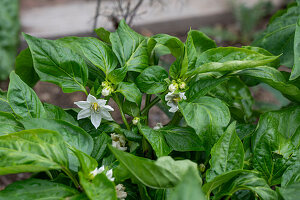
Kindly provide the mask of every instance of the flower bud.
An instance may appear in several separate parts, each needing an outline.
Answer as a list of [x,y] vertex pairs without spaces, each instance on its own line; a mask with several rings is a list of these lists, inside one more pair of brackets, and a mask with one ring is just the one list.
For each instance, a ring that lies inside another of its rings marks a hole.
[[186,88],[186,83],[184,82],[180,82],[179,84],[179,88],[182,90]]
[[110,87],[106,87],[102,89],[101,94],[104,96],[109,96],[111,94],[111,90]]
[[202,162],[199,166],[200,172],[203,173],[204,172],[206,167],[205,166]]
[[136,125],[137,125],[140,119],[137,117],[135,117],[132,121],[133,124]]
[[169,91],[173,93],[174,92],[178,89],[178,84],[176,82],[172,82],[174,83],[170,84],[168,90],[169,88]]

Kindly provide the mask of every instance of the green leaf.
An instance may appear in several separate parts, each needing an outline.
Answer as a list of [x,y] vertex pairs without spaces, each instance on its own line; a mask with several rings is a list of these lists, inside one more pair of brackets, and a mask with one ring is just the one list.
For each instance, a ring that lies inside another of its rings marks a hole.
[[210,49],[201,54],[198,58],[196,64],[196,68],[193,74],[203,73],[208,72],[223,72],[234,71],[243,69],[247,68],[251,68],[264,65],[268,63],[272,62],[279,57],[273,56],[268,56],[246,49],[242,48],[230,47],[220,47],[218,48]]
[[170,76],[174,79],[182,78],[182,76],[184,80],[185,79],[187,75],[188,65],[188,58],[187,51],[185,48],[184,51],[182,55],[176,59],[176,60],[170,67],[169,72]]
[[98,136],[93,138],[94,140],[94,148],[91,154],[91,156],[97,160],[98,161],[102,159],[104,157],[106,150],[107,145],[112,143],[112,141],[110,137],[106,134],[103,132]]
[[78,126],[78,122],[68,113],[61,108],[57,106],[51,104],[45,103],[44,102],[44,107],[46,111],[47,118],[50,119],[62,120],[70,123],[76,126]]
[[68,165],[68,158],[66,146],[64,141],[60,134],[49,130],[39,129],[33,130],[27,130],[14,133],[7,135],[0,136],[0,155],[2,162],[0,162],[0,175],[10,174],[24,172],[35,172],[46,171],[50,169],[57,169],[66,168]]
[[0,200],[7,200],[11,199],[16,200],[40,200],[49,199],[54,200],[73,199],[69,197],[71,197],[80,193],[75,189],[70,187],[63,184],[47,181],[49,180],[33,179],[27,179],[27,180],[15,182],[6,187],[4,191],[0,191]]
[[147,68],[137,77],[136,82],[137,85],[142,92],[149,94],[154,94],[164,92],[167,88],[168,86],[166,81],[165,80],[167,77],[168,79],[168,74],[163,67],[159,66],[151,66]]
[[117,200],[115,185],[114,183],[109,180],[108,179],[104,173],[103,173],[96,175],[92,181],[90,181],[83,176],[81,172],[79,174],[80,182],[86,194],[89,198],[89,199],[94,200],[104,199],[107,200]]
[[195,132],[193,128],[187,127],[185,127],[167,126],[157,130],[155,130],[163,134],[168,144],[173,150],[178,151],[184,152],[187,151],[203,151],[205,150],[204,145],[197,134]]
[[135,103],[139,105],[140,105],[142,98],[142,94],[138,88],[134,83],[122,82],[118,84],[118,87],[116,91],[117,92],[121,93],[126,99],[127,100]]
[[[294,41],[294,65],[291,73],[290,80],[294,80],[300,76],[300,14],[299,12],[298,22],[297,20],[296,27]],[[300,5],[297,7],[300,8]]]
[[278,14],[274,15],[277,16],[272,18],[266,30],[260,35],[256,39],[252,44],[252,46],[256,46],[264,48],[270,52],[275,55],[284,54],[280,58],[281,64],[291,68],[294,63],[294,40],[296,25],[300,12],[299,6],[295,4],[284,11],[278,11]]
[[13,112],[8,102],[7,97],[7,92],[5,92],[0,89],[0,111],[5,112],[13,113]]
[[106,28],[100,27],[102,28],[95,29],[95,31],[98,37],[103,41],[108,44],[111,44],[110,39],[110,32],[105,29]]
[[121,67],[123,68],[119,68],[115,69],[107,75],[107,79],[114,84],[118,84],[119,82],[123,81],[127,73],[127,69],[128,71],[127,67]]
[[183,55],[184,49],[184,44],[176,37],[165,34],[158,34],[151,37],[151,38],[155,40],[157,43],[167,47],[170,51],[174,57],[178,58]]
[[83,37],[77,39],[77,45],[81,48],[84,55],[90,62],[99,68],[107,75],[115,69],[118,63],[117,57],[114,54],[110,47],[106,44],[95,38],[89,37]]
[[170,148],[165,139],[163,133],[162,133],[158,130],[154,130],[144,125],[139,125],[139,130],[151,145],[155,152],[157,157],[167,156],[172,150],[172,148]]
[[140,72],[147,67],[148,67],[148,61],[147,42],[145,37],[133,31],[125,22],[125,20],[121,20],[117,29],[116,32],[110,34],[110,40],[112,44],[112,47],[113,51],[117,57],[122,68],[123,67],[127,67],[129,71],[133,71]]
[[[93,140],[91,136],[82,129],[67,122],[61,120],[45,119],[24,119],[20,121],[24,125],[25,129],[31,129],[42,128],[50,130],[55,131],[62,135],[63,139],[66,143],[72,147],[77,149],[89,155],[90,155],[93,149]],[[68,149],[68,153],[70,168],[75,171],[77,171],[77,168],[79,164],[76,157],[71,150]]]
[[169,188],[173,187],[178,184],[178,183],[182,178],[188,170],[193,170],[196,175],[198,172],[196,163],[194,163],[189,160],[183,160],[175,161],[169,156],[165,157],[161,157],[156,161],[150,160],[142,157],[138,157],[128,153],[121,151],[109,146],[110,149],[120,163],[122,163],[135,178],[145,185],[152,188]]
[[203,140],[203,144],[205,144],[205,148],[208,153],[213,145],[217,142],[219,138],[223,133],[222,128],[227,126],[230,120],[230,113],[228,107],[220,100],[215,98],[209,97],[201,97],[192,102],[187,102],[185,101],[179,102],[179,108],[185,120],[189,126],[195,129],[197,135]]
[[83,152],[73,148],[70,150],[72,150],[78,159],[80,164],[80,172],[86,179],[90,179],[91,178],[90,173],[97,168],[98,164],[98,163],[95,159],[88,155]]
[[201,181],[198,180],[200,179],[195,178],[195,176],[199,176],[198,174],[194,174],[192,170],[191,171],[187,171],[187,172],[182,179],[182,181],[168,194],[167,199],[170,200],[205,200],[207,199],[201,188]]
[[297,146],[298,149],[300,142],[300,133],[299,129],[300,125],[300,107],[293,107],[287,109],[271,112],[266,113],[261,116],[256,130],[253,135],[252,140],[252,151],[254,154],[253,160],[254,168],[262,172],[263,176],[267,180],[269,185],[273,185],[280,184],[282,175],[287,168],[294,163],[294,157],[295,151]]
[[278,188],[279,193],[283,198],[285,200],[294,200],[299,198],[300,192],[300,182],[296,183],[290,185],[286,187],[282,187]]
[[35,93],[32,88],[31,88],[23,82],[15,72],[11,72],[10,77],[10,83],[8,89],[7,97],[9,104],[15,113],[20,116],[24,118],[37,118],[46,116],[46,113],[42,104],[38,97]]
[[129,115],[133,117],[138,117],[140,114],[140,110],[137,104],[129,101],[125,101],[123,104],[123,109],[124,113]]
[[13,115],[9,113],[3,112],[0,111],[0,125],[1,129],[0,130],[0,136],[3,135],[5,135],[11,133],[17,132],[23,130],[24,130],[23,126],[17,121]]
[[297,159],[294,164],[288,167],[282,176],[281,185],[281,187],[284,187],[292,184],[298,182],[300,182],[300,155],[299,150],[297,154]]
[[236,191],[243,190],[249,190],[255,193],[255,195],[259,196],[260,199],[277,200],[277,196],[276,192],[272,190],[265,180],[259,176],[259,173],[250,171],[251,172],[246,172],[239,175],[235,177],[226,183],[221,186],[218,193],[215,194],[214,199],[214,200],[218,200],[223,198],[224,197],[228,198],[232,196]]
[[31,53],[28,47],[26,49],[21,51],[19,55],[17,56],[15,66],[15,71],[18,76],[28,85],[31,87],[32,87],[39,81],[39,77],[35,71],[34,69],[32,57]]
[[259,66],[261,67],[257,67],[250,69],[246,69],[236,73],[237,75],[241,75],[253,78],[263,82],[278,90],[285,96],[291,100],[300,102],[300,89],[296,86],[287,82],[281,72],[273,68],[265,66]]
[[208,182],[212,180],[217,176],[229,171],[240,169],[243,169],[244,156],[244,152],[243,145],[238,136],[235,130],[236,125],[235,121],[229,125],[229,126],[226,131],[221,137],[218,141],[213,147],[211,151],[210,167],[211,168],[206,171],[206,179]]
[[76,91],[81,91],[86,92],[85,86],[87,82],[88,76],[88,70],[86,64],[82,58],[69,49],[60,44],[60,42],[56,41],[48,40],[44,39],[36,38],[32,36],[24,34],[24,37],[28,44],[32,55],[33,60],[34,68],[37,73],[42,81],[50,82],[56,84],[62,88],[63,92],[70,93]]

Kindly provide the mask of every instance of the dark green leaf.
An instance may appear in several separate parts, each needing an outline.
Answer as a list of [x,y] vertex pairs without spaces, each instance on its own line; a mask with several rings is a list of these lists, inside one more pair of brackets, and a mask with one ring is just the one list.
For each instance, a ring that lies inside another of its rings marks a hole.
[[142,94],[138,88],[134,83],[122,82],[118,84],[118,87],[116,91],[117,92],[121,93],[126,99],[127,100],[135,103],[139,105],[140,105],[142,98]]
[[176,37],[165,34],[157,34],[152,37],[157,43],[167,47],[170,51],[174,57],[178,58],[183,55],[184,48],[184,44]]
[[78,126],[78,122],[68,113],[61,108],[57,106],[51,104],[45,103],[44,102],[44,107],[46,111],[47,118],[50,119],[62,120],[70,123],[74,125]]
[[87,82],[88,76],[88,70],[86,64],[82,58],[76,54],[71,50],[63,46],[57,41],[48,40],[44,39],[36,38],[32,36],[24,34],[24,38],[25,38],[29,46],[32,56],[33,60],[34,68],[37,73],[42,81],[46,81],[54,83],[61,87],[64,92],[69,93],[76,91],[81,91],[86,92],[85,86]]
[[128,71],[127,67],[121,67],[123,68],[119,68],[115,69],[107,75],[107,79],[114,84],[118,84],[119,82],[123,81],[127,73],[127,69]]
[[163,67],[157,66],[152,66],[147,68],[137,77],[136,82],[137,85],[141,91],[146,93],[149,94],[154,94],[164,92],[167,88],[168,86],[166,81],[165,80],[167,77],[168,79],[168,74]]
[[162,157],[155,161],[147,159],[142,157],[138,157],[128,153],[121,151],[109,146],[110,149],[121,164],[122,163],[128,170],[132,175],[142,183],[147,186],[154,188],[168,188],[173,187],[178,184],[178,183],[182,178],[187,171],[193,170],[196,175],[198,172],[196,163],[194,163],[189,160],[183,160],[175,161],[170,157]]
[[123,109],[124,113],[129,115],[133,117],[138,117],[140,114],[140,110],[137,104],[129,101],[125,101],[123,104]]
[[24,130],[23,126],[17,121],[13,115],[9,113],[3,112],[0,111],[0,135],[5,135],[11,133],[17,132],[23,130]]
[[91,154],[91,156],[97,160],[98,161],[104,157],[105,152],[107,145],[107,144],[111,144],[111,139],[107,134],[103,132],[98,136],[94,138],[94,148]]
[[[294,40],[294,65],[291,73],[290,80],[293,80],[299,77],[300,75],[300,12],[299,15],[296,25],[295,35]],[[300,5],[299,4],[298,9],[300,9]]]
[[46,171],[50,169],[59,169],[64,168],[68,166],[68,158],[66,146],[64,141],[60,134],[49,130],[39,129],[35,129],[33,130],[27,130],[14,133],[7,135],[0,136],[0,155],[1,159],[0,166],[0,175],[10,174],[24,172],[35,172]]
[[294,200],[299,199],[300,193],[300,182],[296,183],[290,185],[286,187],[284,187],[278,188],[279,193],[283,198],[285,200]]
[[0,89],[0,111],[5,112],[13,113],[13,112],[8,102],[7,97],[7,92],[5,92]]
[[243,145],[236,133],[235,129],[236,125],[235,121],[229,125],[229,126],[226,131],[221,137],[218,141],[213,147],[211,151],[211,158],[209,162],[210,164],[210,169],[206,171],[206,179],[208,182],[213,180],[217,176],[229,171],[241,169],[243,169],[244,156],[244,152]]
[[80,164],[80,174],[81,172],[83,177],[84,175],[84,178],[88,179],[92,178],[91,173],[91,172],[97,168],[98,164],[98,163],[95,159],[88,155],[83,152],[76,149],[72,149],[72,150],[78,159]]
[[298,150],[296,160],[294,164],[288,167],[282,176],[281,185],[281,187],[284,187],[297,182],[300,182],[300,153]]
[[102,28],[95,29],[95,31],[97,35],[100,39],[108,44],[111,44],[110,39],[110,32],[105,29],[106,28],[100,27]]
[[110,34],[110,40],[112,44],[112,47],[113,51],[118,58],[119,62],[121,65],[121,67],[127,67],[129,71],[133,71],[140,72],[147,67],[148,67],[148,60],[147,43],[146,38],[139,34],[135,32],[126,24],[124,20],[120,21],[119,26],[116,32]]
[[4,191],[0,191],[0,200],[43,200],[48,199],[55,200],[72,199],[71,197],[80,193],[75,189],[65,185],[45,180],[35,179],[29,179],[27,180],[15,182],[12,184],[6,187]]
[[46,116],[46,113],[42,104],[38,97],[35,93],[32,88],[31,88],[23,82],[15,72],[11,72],[10,77],[10,82],[8,90],[7,97],[9,103],[14,112],[15,113],[20,116],[26,118],[37,118]]

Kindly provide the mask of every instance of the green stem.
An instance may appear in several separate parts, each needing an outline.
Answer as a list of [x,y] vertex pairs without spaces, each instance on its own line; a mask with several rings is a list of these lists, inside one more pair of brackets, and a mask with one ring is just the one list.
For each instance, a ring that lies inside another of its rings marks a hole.
[[[152,94],[151,96],[151,94],[147,94],[146,96],[145,107],[147,107],[150,103]],[[149,110],[147,110],[145,114],[146,116],[145,124],[148,125],[148,120]]]
[[178,125],[179,121],[180,122],[182,118],[182,115],[178,110],[174,115],[172,119],[168,124],[169,125]]
[[130,130],[130,127],[125,116],[124,111],[123,113],[123,108],[118,96],[115,94],[114,93],[113,98],[114,100],[118,106],[118,107],[120,111],[121,116],[124,123],[128,130]]
[[80,189],[81,188],[80,185],[77,180],[73,175],[71,171],[68,169],[63,167],[62,169],[66,174],[72,181],[77,189]]
[[160,98],[159,97],[155,97],[149,104],[145,106],[145,107],[141,112],[142,116],[143,115],[147,114],[152,107],[160,101]]

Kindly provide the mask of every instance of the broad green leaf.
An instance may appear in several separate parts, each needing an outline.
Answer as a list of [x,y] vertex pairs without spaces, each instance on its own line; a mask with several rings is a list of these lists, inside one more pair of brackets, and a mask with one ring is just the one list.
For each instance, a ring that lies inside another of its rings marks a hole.
[[98,161],[102,159],[103,158],[107,148],[106,148],[108,144],[111,144],[112,142],[111,138],[106,134],[103,132],[98,136],[93,138],[94,142],[94,147],[92,152],[91,155],[94,158]]
[[11,113],[1,112],[0,110],[0,135],[5,135],[11,133],[17,132],[23,130],[24,130],[23,125],[19,123]]
[[191,171],[187,171],[187,172],[182,179],[182,181],[168,194],[167,199],[170,200],[205,200],[207,199],[201,188],[201,181],[198,180],[200,179],[195,178],[195,176],[199,176],[198,174],[194,174],[192,170]]
[[7,97],[9,104],[15,113],[20,116],[24,118],[38,118],[46,116],[46,113],[42,104],[38,97],[35,93],[32,88],[31,88],[23,82],[15,72],[11,72],[10,77],[10,83],[8,89]]
[[173,150],[178,151],[183,151],[181,152],[188,151],[203,151],[205,150],[203,142],[195,132],[195,130],[189,127],[187,127],[167,126],[157,130],[155,130],[163,134],[168,144]]
[[98,37],[103,41],[108,44],[111,44],[110,39],[110,32],[105,29],[106,28],[100,27],[102,28],[95,29],[95,31]]
[[84,38],[79,38],[76,40],[78,45],[80,46],[85,57],[93,64],[99,68],[107,75],[117,67],[118,62],[117,58],[109,46],[101,41],[95,38],[89,37],[82,37]]
[[137,77],[136,82],[137,85],[141,91],[146,93],[149,94],[154,94],[164,92],[167,88],[168,86],[166,81],[165,80],[167,77],[168,79],[168,74],[163,67],[157,66],[152,66],[147,68]]
[[208,153],[210,150],[217,141],[222,134],[223,133],[222,128],[227,126],[230,120],[230,113],[228,108],[223,102],[218,99],[210,97],[201,97],[192,102],[187,102],[185,101],[179,102],[179,108],[185,120],[189,126],[195,129],[196,133],[200,138],[205,146],[205,149]]
[[0,191],[0,200],[43,200],[47,199],[56,200],[63,200],[72,199],[73,196],[79,194],[79,192],[75,189],[63,184],[47,181],[49,180],[44,180],[31,178],[23,181],[18,181],[11,184],[4,189],[6,190]]
[[78,122],[68,113],[61,108],[57,106],[51,104],[45,103],[44,102],[44,107],[46,111],[47,118],[50,119],[62,120],[70,123],[74,125],[78,126]]
[[253,78],[263,82],[280,91],[283,95],[292,100],[300,102],[300,89],[296,86],[287,82],[281,72],[273,68],[266,66],[259,66],[261,67],[257,67],[250,69],[246,69],[236,73],[237,75],[241,75]]
[[122,82],[120,84],[119,82],[116,92],[117,92],[121,93],[126,99],[127,100],[135,103],[139,105],[140,105],[142,98],[142,94],[138,88],[134,83]]
[[284,54],[280,58],[281,64],[291,68],[294,63],[294,40],[296,25],[298,18],[300,14],[300,7],[295,4],[284,11],[278,11],[278,14],[274,15],[277,16],[272,18],[267,28],[264,32],[260,34],[252,44],[252,46],[256,46],[264,48],[270,52],[275,55]]
[[[290,80],[293,80],[299,77],[300,75],[300,12],[299,15],[296,25],[295,35],[294,40],[294,65],[291,73]],[[298,9],[300,9],[300,5],[299,3]]]
[[213,180],[217,176],[229,171],[241,169],[243,169],[244,156],[244,152],[243,145],[238,136],[235,130],[236,124],[237,123],[233,122],[229,126],[225,132],[218,141],[213,147],[211,151],[210,167],[211,168],[206,171],[206,179],[208,182]]
[[[25,119],[20,121],[24,125],[25,129],[31,129],[42,128],[50,130],[55,131],[62,135],[64,141],[69,145],[89,155],[90,155],[93,149],[93,140],[91,136],[82,129],[67,122],[61,120],[45,119]],[[76,157],[71,150],[68,149],[69,164],[71,169],[75,171],[77,171],[78,163],[78,161]]]
[[83,152],[76,149],[71,149],[74,153],[78,159],[80,164],[80,171],[85,178],[89,179],[91,178],[90,173],[97,168],[98,164],[98,163],[95,159],[88,155]]
[[290,108],[278,111],[265,113],[261,116],[256,130],[253,135],[252,140],[252,151],[254,154],[253,160],[254,168],[261,172],[266,180],[267,180],[269,185],[273,185],[280,184],[282,175],[288,167],[294,163],[294,157],[296,148],[298,148],[300,143],[300,128],[299,130],[300,122],[300,109],[296,107]]
[[114,84],[118,84],[118,83],[123,81],[127,73],[127,69],[128,71],[127,67],[123,67],[115,69],[114,70],[110,72],[107,76],[107,79]]
[[27,42],[32,55],[33,60],[34,68],[41,80],[49,82],[56,84],[62,88],[63,92],[70,93],[76,91],[81,91],[86,92],[85,86],[87,82],[88,76],[88,70],[86,64],[82,58],[76,54],[71,50],[67,48],[62,45],[57,41],[48,40],[44,39],[36,38],[32,36],[24,34],[24,37]]
[[120,21],[118,29],[113,33],[110,34],[110,40],[112,44],[112,47],[113,51],[117,57],[122,68],[123,67],[127,67],[129,71],[133,71],[140,72],[147,67],[148,67],[148,61],[147,42],[145,37],[135,32],[126,24],[124,20]]
[[296,183],[290,185],[286,187],[282,187],[278,188],[279,193],[284,200],[294,200],[299,199],[300,193],[300,182]]
[[281,187],[284,187],[297,182],[300,182],[300,153],[298,149],[296,160],[294,164],[288,167],[284,173],[283,172],[281,183]]
[[130,173],[137,179],[142,183],[147,186],[153,188],[169,188],[173,187],[178,184],[178,183],[182,178],[187,171],[194,170],[194,173],[198,173],[197,164],[192,162],[189,160],[183,160],[175,161],[170,157],[162,157],[155,161],[147,159],[142,157],[138,157],[128,153],[121,151],[109,146],[110,149],[115,156],[122,165],[127,168]]
[[196,64],[196,70],[191,74],[195,74],[209,72],[226,72],[239,70],[247,68],[251,68],[264,65],[268,63],[272,62],[279,57],[273,56],[267,56],[247,49],[234,47],[220,47],[218,48],[210,49],[201,54],[198,58]]
[[159,131],[161,130],[154,130],[148,127],[149,126],[139,125],[139,130],[151,145],[155,152],[157,157],[167,156],[172,150],[172,148],[168,145],[162,132]]
[[129,115],[133,117],[136,117],[140,115],[140,110],[137,104],[129,101],[125,101],[123,104],[123,109],[124,113]]
[[5,112],[13,113],[13,112],[8,102],[7,97],[7,92],[5,92],[0,89],[0,111]]
[[167,47],[170,51],[174,57],[178,58],[183,55],[184,50],[184,46],[183,42],[182,42],[176,37],[165,34],[158,34],[151,37],[151,38],[155,40],[157,43]]
[[181,78],[185,79],[187,75],[188,65],[188,56],[186,48],[185,48],[181,56],[177,58],[175,62],[170,66],[169,73],[170,77],[174,78],[172,79],[177,79]]
[[41,129],[36,129],[32,130],[26,130],[14,133],[7,135],[0,136],[0,155],[1,159],[0,166],[0,175],[10,174],[24,172],[35,172],[46,171],[50,169],[57,169],[66,168],[68,165],[68,160],[67,149],[64,141],[61,135],[55,132],[49,130]]
[[101,199],[106,200],[117,200],[115,185],[114,183],[109,180],[108,179],[104,173],[103,173],[96,175],[92,181],[89,180],[84,177],[81,172],[79,174],[80,182],[86,194],[89,198],[91,200],[97,200]]
[[21,51],[17,57],[16,60],[15,67],[15,71],[18,76],[28,85],[31,87],[33,87],[39,80],[39,78],[37,74],[34,69],[32,57],[31,53],[28,47],[26,49]]
[[0,42],[0,80],[6,80],[9,74],[13,70],[14,62],[18,48],[19,44],[19,33],[20,29],[19,14],[19,10],[20,8],[18,0],[1,0],[0,5]]
[[240,174],[221,186],[218,193],[215,194],[214,199],[214,200],[218,200],[224,198],[224,197],[228,198],[232,196],[236,191],[243,190],[249,190],[255,193],[255,195],[259,196],[260,199],[277,200],[277,196],[276,192],[272,190],[265,180],[258,175],[260,174],[254,171],[252,172],[247,172]]

